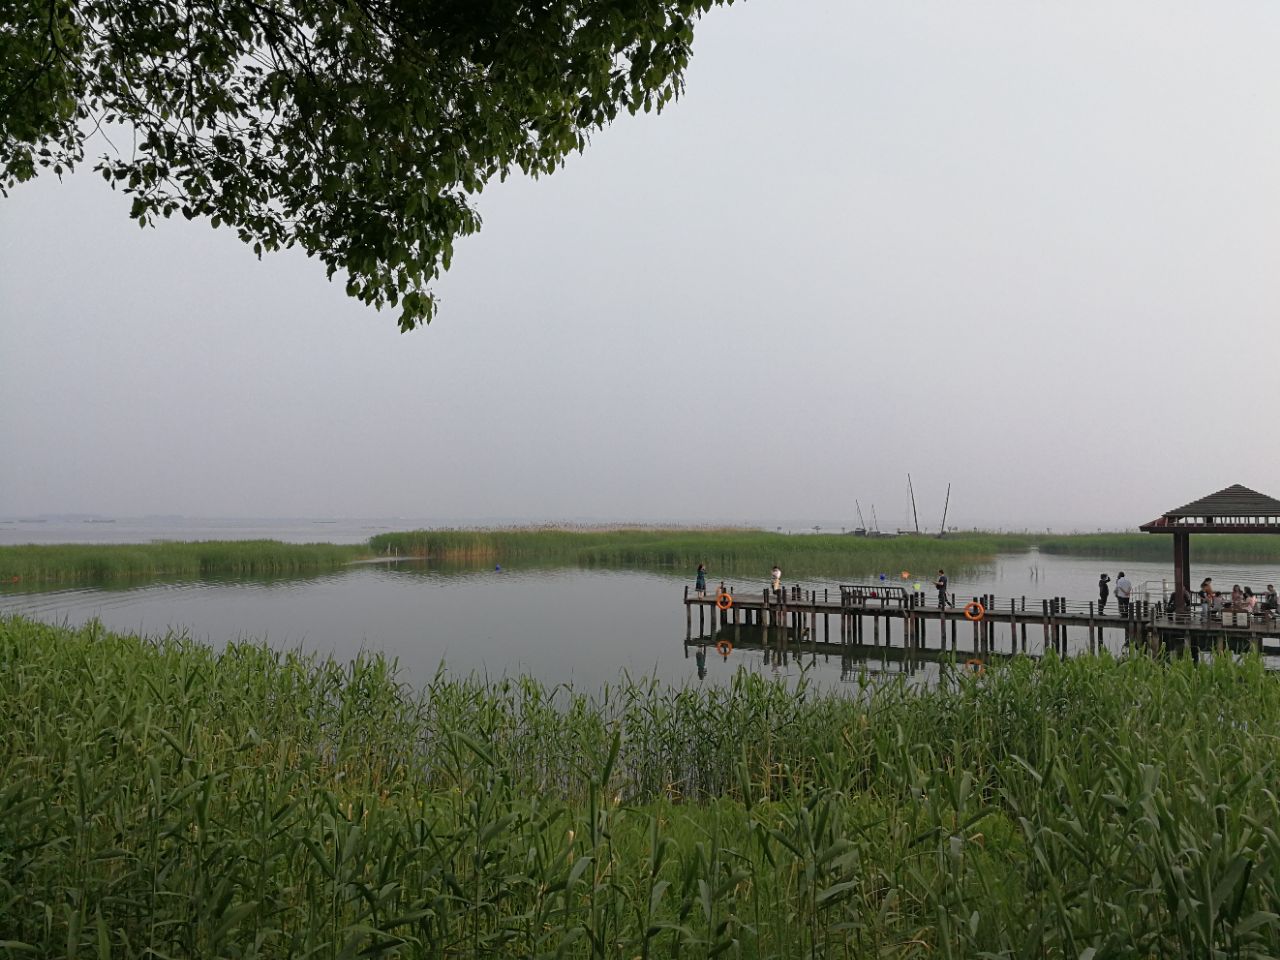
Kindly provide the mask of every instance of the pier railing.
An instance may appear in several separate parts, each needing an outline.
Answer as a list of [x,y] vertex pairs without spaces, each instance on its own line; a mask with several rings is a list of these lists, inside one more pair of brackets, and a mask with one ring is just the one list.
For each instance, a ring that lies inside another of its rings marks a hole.
[[1097,601],[1079,601],[1061,597],[1037,598],[948,593],[940,605],[937,593],[880,582],[808,589],[798,584],[780,589],[750,588],[745,592],[722,583],[720,588],[698,596],[685,589],[687,640],[693,637],[693,615],[697,608],[698,636],[703,638],[709,612],[711,637],[727,629],[737,638],[745,628],[814,643],[820,636],[843,645],[880,645],[881,633],[887,646],[892,635],[908,650],[926,650],[931,642],[957,651],[961,634],[973,633],[972,648],[975,652],[1028,652],[1028,638],[1043,633],[1042,650],[1102,649],[1105,635],[1121,635],[1125,647],[1138,643],[1146,646],[1200,644],[1228,640],[1230,645],[1265,650],[1262,639],[1280,637],[1280,625],[1269,611],[1205,611],[1201,608],[1178,614],[1163,602],[1136,598],[1123,607],[1113,600],[1104,613]]

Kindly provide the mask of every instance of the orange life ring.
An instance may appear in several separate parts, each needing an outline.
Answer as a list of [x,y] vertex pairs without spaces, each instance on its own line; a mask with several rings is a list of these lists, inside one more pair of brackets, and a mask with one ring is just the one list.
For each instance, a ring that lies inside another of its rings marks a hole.
[[985,614],[985,609],[980,602],[974,600],[967,604],[963,609],[965,618],[971,621],[978,621],[982,620]]
[[983,661],[976,659],[968,659],[965,663],[966,667],[976,674],[980,675],[985,673],[985,664]]
[[733,650],[733,646],[731,642],[727,640],[722,640],[716,643],[716,651],[726,658]]
[[717,595],[716,602],[716,606],[722,611],[730,609],[733,604],[732,596],[726,592],[721,592]]

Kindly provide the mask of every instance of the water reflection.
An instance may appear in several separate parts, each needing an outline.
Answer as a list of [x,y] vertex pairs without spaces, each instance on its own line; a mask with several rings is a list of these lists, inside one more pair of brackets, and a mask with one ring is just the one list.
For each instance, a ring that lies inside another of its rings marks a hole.
[[[440,668],[495,677],[526,673],[544,681],[593,688],[627,673],[680,683],[724,683],[740,668],[835,688],[875,675],[906,675],[927,684],[938,677],[938,636],[929,637],[930,649],[907,655],[894,634],[894,645],[847,647],[809,636],[801,641],[758,635],[747,628],[684,643],[683,587],[692,584],[692,571],[621,571],[441,566],[417,563],[388,566],[360,566],[309,577],[174,579],[90,587],[29,589],[27,584],[0,586],[0,613],[19,612],[48,621],[79,624],[97,616],[109,629],[157,634],[175,630],[216,646],[238,639],[260,639],[278,648],[313,650],[348,658],[365,649],[379,650],[397,659],[408,681],[428,679]],[[953,580],[953,589],[962,596],[992,593],[1001,598],[1063,596],[1076,600],[1094,599],[1099,569],[1115,568],[1116,562],[1030,555],[1006,556],[980,575]],[[1280,567],[1216,565],[1197,570],[1229,583],[1277,582]],[[1135,585],[1152,587],[1170,571],[1159,564],[1124,563]],[[806,579],[803,588],[838,592],[838,585],[853,578]],[[764,588],[767,570],[755,581],[741,579],[730,584],[753,593]],[[1026,639],[1028,653],[1042,652],[1044,641],[1034,627]],[[1006,631],[995,634],[996,653],[1007,653],[1014,640]],[[1069,653],[1088,648],[1083,633],[1067,636]],[[956,658],[969,658],[970,641],[962,630]],[[713,642],[724,638],[734,645],[728,654],[717,653]]]

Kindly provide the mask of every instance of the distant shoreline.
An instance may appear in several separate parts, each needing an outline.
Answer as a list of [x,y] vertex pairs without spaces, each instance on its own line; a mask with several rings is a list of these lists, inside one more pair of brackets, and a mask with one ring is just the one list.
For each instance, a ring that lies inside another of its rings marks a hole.
[[[205,540],[140,543],[73,543],[0,546],[0,585],[22,583],[39,584],[200,575],[283,576],[338,569],[362,561],[400,557],[467,566],[490,564],[564,566],[604,569],[693,569],[701,562],[721,573],[779,563],[789,575],[862,574],[889,569],[931,570],[941,566],[956,572],[989,564],[998,555],[1039,549],[1042,553],[1107,559],[1164,561],[1171,558],[1168,538],[1141,534],[1021,535],[969,532],[950,534],[943,538],[916,536],[875,538],[829,533],[788,534],[733,527],[690,528],[620,526],[567,528],[559,525],[522,528],[434,529],[377,534],[363,543],[287,543],[276,540]],[[1280,562],[1280,537],[1207,536],[1193,539],[1193,557],[1200,562]]]

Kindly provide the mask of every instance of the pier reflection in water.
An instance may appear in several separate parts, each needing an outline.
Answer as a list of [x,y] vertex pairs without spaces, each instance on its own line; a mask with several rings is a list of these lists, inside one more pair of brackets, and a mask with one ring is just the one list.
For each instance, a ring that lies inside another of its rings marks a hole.
[[[395,568],[357,567],[329,575],[268,580],[216,578],[33,591],[25,585],[0,585],[0,613],[25,613],[47,621],[79,624],[95,616],[112,630],[161,634],[172,628],[217,647],[238,639],[260,640],[280,649],[302,648],[348,659],[363,649],[381,651],[397,659],[408,682],[428,680],[442,664],[454,673],[495,676],[529,674],[547,682],[568,682],[590,690],[627,672],[673,682],[727,683],[739,668],[796,681],[800,676],[833,688],[865,671],[929,678],[936,669],[937,624],[931,624],[927,647],[908,657],[901,652],[901,624],[894,623],[892,644],[840,650],[837,622],[832,621],[832,650],[811,643],[754,646],[744,633],[726,659],[709,646],[698,660],[699,644],[686,645],[682,594],[694,571],[447,570],[416,563]],[[1116,562],[1019,554],[1000,557],[994,565],[976,572],[951,571],[953,590],[962,597],[993,593],[999,598],[1064,595],[1072,604],[1092,599],[1100,569],[1116,573]],[[1217,565],[1203,570],[1224,584],[1280,582],[1280,568]],[[1126,563],[1123,568],[1138,586],[1168,575],[1168,565]],[[972,627],[959,623],[957,660],[971,658]],[[804,580],[801,589],[837,591],[844,577]],[[741,590],[762,591],[768,570],[740,577]],[[1028,624],[1028,653],[1043,645],[1043,632]],[[996,625],[995,649],[1008,651],[1008,627]],[[1067,637],[1069,651],[1082,649],[1083,631],[1071,628]]]

